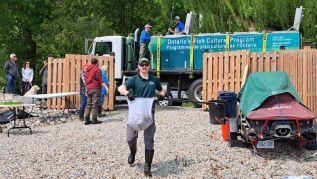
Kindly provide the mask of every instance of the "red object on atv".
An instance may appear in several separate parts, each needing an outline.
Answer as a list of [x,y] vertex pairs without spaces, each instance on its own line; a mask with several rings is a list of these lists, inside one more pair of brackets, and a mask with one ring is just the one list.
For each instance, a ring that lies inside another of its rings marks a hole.
[[310,120],[315,119],[315,116],[313,112],[312,112],[307,108],[295,100],[293,96],[291,94],[287,93],[282,93],[284,94],[280,94],[269,97],[268,99],[264,101],[260,108],[250,112],[246,117],[250,120],[255,120],[278,119],[282,118],[290,120]]

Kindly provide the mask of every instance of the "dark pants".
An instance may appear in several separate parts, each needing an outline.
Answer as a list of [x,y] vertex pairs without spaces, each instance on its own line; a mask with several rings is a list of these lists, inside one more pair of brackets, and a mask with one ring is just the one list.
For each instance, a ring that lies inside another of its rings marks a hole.
[[42,84],[42,94],[47,94],[47,84]]
[[85,110],[85,118],[87,121],[90,117],[91,114],[92,120],[97,120],[97,116],[98,108],[100,101],[100,93],[98,89],[94,90],[88,91],[87,96],[87,104]]
[[87,96],[85,95],[81,95],[81,102],[80,107],[80,111],[84,112],[85,108],[87,104]]
[[[155,109],[155,105],[153,102],[152,110],[153,122],[148,128],[144,130],[144,139],[145,149],[150,150],[154,150],[154,135],[156,131],[155,120],[154,121]],[[134,128],[133,128],[128,125],[127,127],[126,134],[126,141],[131,149],[137,146],[138,131],[135,131]]]
[[6,89],[5,92],[8,93],[14,93],[15,86],[16,80],[11,74],[6,74],[6,83],[7,81],[6,85]]
[[21,86],[21,90],[22,96],[27,92],[29,91],[32,86],[31,85],[29,82],[26,82],[22,81]]

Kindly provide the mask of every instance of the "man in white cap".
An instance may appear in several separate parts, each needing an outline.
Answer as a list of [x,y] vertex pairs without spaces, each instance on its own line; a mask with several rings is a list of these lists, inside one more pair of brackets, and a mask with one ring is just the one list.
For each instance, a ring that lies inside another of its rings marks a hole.
[[175,35],[178,35],[185,34],[184,32],[184,28],[185,28],[184,24],[181,20],[179,16],[175,16],[174,21],[175,19],[176,26],[174,32],[170,27],[168,30],[169,32]]
[[140,44],[139,59],[144,58],[142,57],[147,57],[145,58],[149,59],[151,58],[150,53],[148,46],[150,42],[151,37],[149,33],[151,29],[152,25],[151,27],[148,23],[147,25],[146,23],[145,28],[141,33],[140,40]]

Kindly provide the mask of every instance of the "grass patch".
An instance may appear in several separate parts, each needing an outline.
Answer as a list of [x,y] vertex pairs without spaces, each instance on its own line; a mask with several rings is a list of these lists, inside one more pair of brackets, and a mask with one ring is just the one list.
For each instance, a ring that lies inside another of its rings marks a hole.
[[194,107],[193,103],[191,102],[183,102],[182,105],[182,107]]

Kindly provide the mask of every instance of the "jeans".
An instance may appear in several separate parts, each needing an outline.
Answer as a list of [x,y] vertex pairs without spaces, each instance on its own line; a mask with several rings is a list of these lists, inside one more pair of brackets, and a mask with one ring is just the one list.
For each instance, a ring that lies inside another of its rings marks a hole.
[[102,107],[104,103],[105,97],[107,95],[102,95],[101,93],[100,100],[100,106]]
[[81,102],[80,107],[80,111],[84,112],[87,102],[87,96],[85,95],[81,95]]
[[6,89],[6,93],[13,93],[15,88],[16,79],[10,74],[6,74],[6,82],[7,80]]

